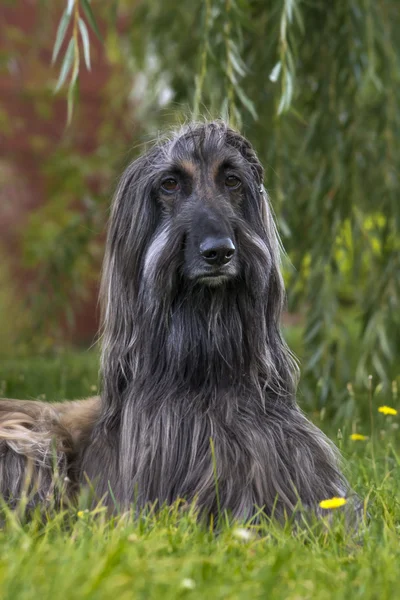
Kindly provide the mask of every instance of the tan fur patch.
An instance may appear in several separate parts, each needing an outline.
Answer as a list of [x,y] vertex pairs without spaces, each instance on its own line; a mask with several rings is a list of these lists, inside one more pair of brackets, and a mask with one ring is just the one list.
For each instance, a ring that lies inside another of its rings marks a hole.
[[0,399],[0,440],[4,442],[17,453],[22,454],[41,463],[48,458],[48,453],[55,450],[66,454],[70,454],[77,451],[80,443],[87,440],[100,411],[100,397],[93,397],[85,400],[57,403],[43,403],[45,402]]

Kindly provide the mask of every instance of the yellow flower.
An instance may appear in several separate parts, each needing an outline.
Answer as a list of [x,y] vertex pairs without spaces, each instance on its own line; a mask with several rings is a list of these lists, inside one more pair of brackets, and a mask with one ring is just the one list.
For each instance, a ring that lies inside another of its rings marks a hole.
[[77,516],[80,518],[83,518],[84,514],[84,511],[81,510],[77,512]]
[[334,498],[324,500],[319,503],[319,506],[324,509],[331,509],[340,507],[346,504],[347,500],[345,498],[341,497],[332,497]]
[[354,441],[363,441],[368,439],[368,436],[363,435],[358,433],[354,433],[350,435],[350,439]]
[[379,412],[384,414],[385,415],[397,415],[397,410],[388,406],[380,406],[378,409]]

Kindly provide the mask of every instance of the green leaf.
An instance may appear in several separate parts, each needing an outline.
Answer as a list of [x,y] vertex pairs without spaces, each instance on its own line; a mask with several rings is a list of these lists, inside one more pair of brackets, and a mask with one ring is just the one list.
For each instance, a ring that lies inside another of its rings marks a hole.
[[234,70],[242,77],[246,76],[246,72],[241,65],[232,51],[230,51],[229,54],[229,60]]
[[393,355],[387,335],[387,333],[383,325],[382,325],[378,328],[377,332],[382,352],[385,358],[389,361],[393,360]]
[[315,338],[320,331],[324,323],[320,320],[318,320],[309,330],[305,335],[303,340],[307,343],[308,343]]
[[278,80],[280,75],[281,69],[281,61],[278,61],[275,65],[271,72],[269,76],[270,81],[274,83]]
[[83,46],[85,62],[87,69],[89,70],[91,69],[90,58],[90,47],[89,36],[87,28],[85,23],[83,19],[79,18],[79,27],[81,35]]
[[64,59],[61,69],[59,77],[55,91],[57,92],[63,85],[70,70],[73,62],[74,54],[75,42],[74,38],[71,38]]
[[286,111],[290,106],[292,98],[293,92],[293,81],[291,73],[287,69],[284,75],[284,85],[279,105],[278,110],[278,115],[279,115]]
[[58,55],[65,37],[66,32],[68,27],[68,25],[71,19],[71,14],[68,7],[67,7],[64,12],[61,18],[57,32],[52,57],[52,65],[56,60]]
[[292,100],[293,94],[293,79],[292,72],[291,74],[288,70],[286,73],[286,83],[287,103],[287,107],[288,109],[290,105]]
[[243,77],[247,74],[248,69],[246,64],[241,57],[239,49],[237,45],[231,40],[228,41],[229,53],[229,58],[232,63],[233,68],[237,71],[237,73]]
[[248,111],[250,113],[254,120],[257,120],[258,116],[255,107],[253,103],[248,97],[242,89],[238,86],[235,90],[240,100],[243,105]]
[[75,98],[77,94],[76,93],[78,89],[79,62],[79,58],[74,64],[71,80],[69,86],[67,100],[67,126],[71,123],[73,112]]
[[67,102],[67,125],[70,125],[72,118],[73,114],[74,102],[75,89],[76,85],[76,81],[74,81],[69,87],[68,91]]
[[379,377],[383,382],[387,382],[388,377],[387,376],[387,372],[380,358],[377,353],[376,353],[372,355],[372,363]]
[[301,12],[300,11],[297,2],[295,2],[293,6],[293,9],[294,15],[300,30],[303,35],[305,30],[304,26],[304,23]]
[[100,41],[103,42],[103,39],[101,35],[94,17],[92,10],[88,1],[89,0],[81,0],[82,7],[84,11],[89,24]]
[[288,20],[291,24],[293,15],[292,13],[293,9],[293,4],[294,4],[293,0],[285,0],[284,5],[285,3],[285,8]]
[[305,367],[305,372],[311,372],[315,366],[320,360],[323,354],[324,350],[324,346],[325,345],[321,344],[314,353],[306,364]]
[[281,115],[284,111],[286,104],[286,99],[284,91],[281,96],[277,112],[278,115]]

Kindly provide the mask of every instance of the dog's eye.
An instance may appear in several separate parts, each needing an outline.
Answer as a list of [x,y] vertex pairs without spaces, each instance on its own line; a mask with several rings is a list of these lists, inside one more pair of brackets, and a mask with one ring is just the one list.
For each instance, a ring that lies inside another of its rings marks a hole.
[[230,175],[225,178],[225,185],[230,188],[232,189],[236,189],[241,186],[241,181],[236,176]]
[[178,190],[179,189],[179,185],[178,181],[173,178],[169,178],[165,180],[164,180],[161,185],[162,190],[168,193],[174,192]]

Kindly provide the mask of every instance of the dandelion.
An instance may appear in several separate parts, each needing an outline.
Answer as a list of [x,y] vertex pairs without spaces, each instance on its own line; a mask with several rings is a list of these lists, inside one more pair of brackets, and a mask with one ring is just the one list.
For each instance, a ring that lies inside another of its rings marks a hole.
[[322,500],[319,504],[319,506],[323,509],[332,509],[341,507],[346,504],[347,501],[346,498],[340,497],[334,497],[330,499]]
[[196,584],[194,580],[190,578],[184,578],[181,582],[180,588],[181,586],[181,588],[190,590],[195,588],[196,586]]
[[358,433],[354,433],[350,435],[350,439],[353,441],[364,441],[368,439],[368,436],[363,435]]
[[386,406],[380,406],[377,411],[385,415],[397,415],[397,410],[391,407],[384,405]]
[[82,511],[78,511],[77,514],[78,518],[83,518],[84,516],[84,511],[80,510]]
[[237,528],[232,532],[234,536],[241,540],[248,541],[254,538],[254,536],[253,532],[245,528]]

